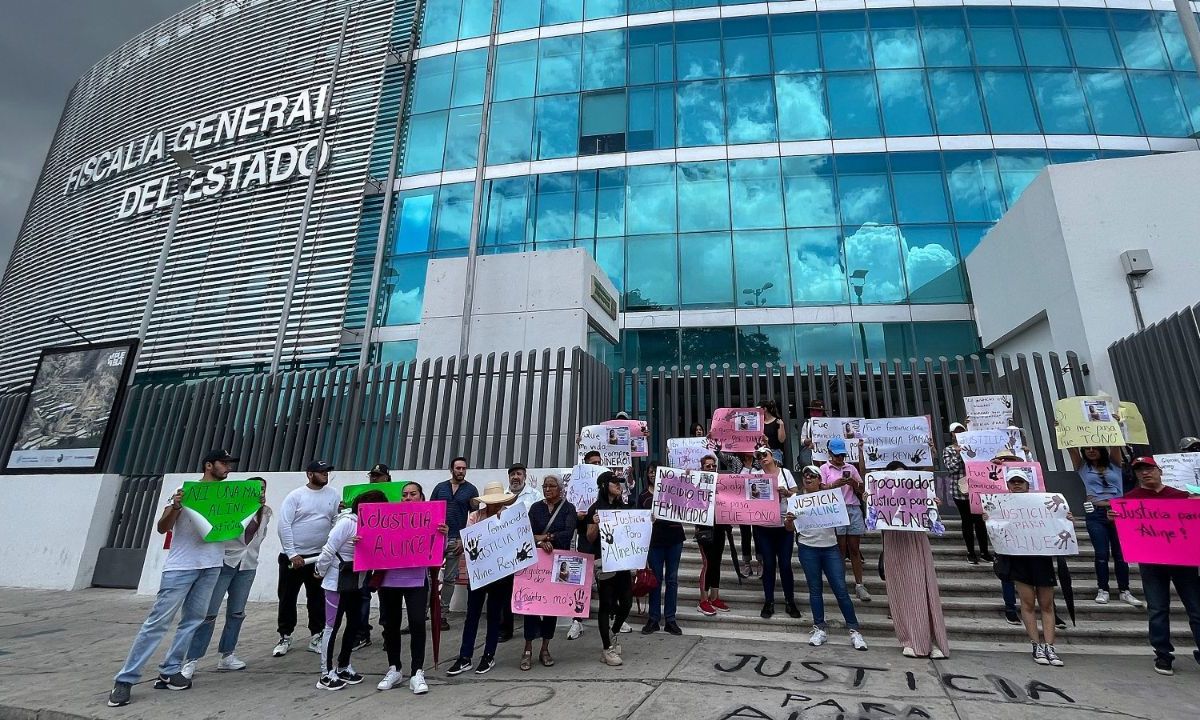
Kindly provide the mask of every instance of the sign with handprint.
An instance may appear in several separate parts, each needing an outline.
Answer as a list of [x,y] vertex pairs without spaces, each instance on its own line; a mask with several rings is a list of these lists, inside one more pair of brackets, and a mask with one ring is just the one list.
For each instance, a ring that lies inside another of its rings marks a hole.
[[528,517],[528,510],[523,504],[514,504],[496,515],[464,528],[460,534],[468,572],[470,589],[474,590],[511,575],[536,563],[535,544]]
[[699,470],[701,466],[701,460],[705,455],[714,453],[715,444],[706,437],[686,437],[684,438],[671,438],[667,439],[668,464],[672,467],[688,470]]
[[358,540],[354,548],[354,569],[360,571],[442,566],[446,537],[437,530],[445,521],[447,504],[443,501],[427,502],[361,503],[358,515]]
[[580,464],[570,469],[569,473],[564,473],[564,482],[566,486],[566,499],[580,511],[584,511],[597,501],[598,491],[596,480],[602,473],[609,471],[607,467],[600,465]]
[[863,458],[867,468],[884,468],[895,460],[911,467],[933,466],[932,451],[930,447],[931,436],[929,418],[925,416],[863,420],[858,427],[864,442],[862,450]]
[[1032,476],[1029,492],[1041,492],[1045,488],[1041,463],[1037,462],[1006,462],[1001,465],[986,461],[972,461],[964,464],[971,512],[977,514],[982,512],[980,495],[1008,493],[1007,474],[1011,469],[1024,469]]
[[612,572],[624,570],[639,570],[646,567],[653,520],[650,510],[621,510],[613,511],[603,510],[597,512],[598,538],[601,549],[601,568],[603,572]]
[[1109,398],[1102,396],[1077,396],[1058,400],[1055,406],[1056,436],[1058,448],[1085,447],[1091,446],[1104,447],[1125,445],[1125,440],[1121,425],[1113,415],[1113,409]]
[[511,606],[513,613],[524,615],[583,618],[589,617],[591,607],[592,569],[592,557],[582,553],[556,550],[551,552],[536,550],[536,564],[515,573]]
[[700,525],[712,526],[714,519],[718,473],[682,469],[659,466],[657,470],[652,504],[653,516],[658,519]]
[[989,461],[1003,451],[1010,451],[1020,457],[1028,459],[1022,433],[1018,430],[983,430],[961,432],[957,434],[960,456],[964,463],[974,461]]
[[1115,517],[1114,521],[1124,556],[1128,562],[1200,567],[1200,499],[1114,499],[1111,504]]
[[718,408],[713,416],[709,437],[720,446],[721,451],[732,453],[752,453],[763,439],[765,423],[762,408]]
[[830,460],[828,449],[830,441],[835,438],[841,438],[846,441],[847,455],[847,461],[853,463],[858,461],[858,448],[859,428],[864,418],[852,417],[814,417],[809,420],[809,425],[812,435],[812,457],[814,461],[825,462]]
[[613,427],[602,425],[594,425],[582,428],[578,445],[577,462],[582,463],[585,455],[592,451],[600,452],[602,465],[609,467],[625,467],[631,464],[632,453],[629,427]]
[[940,520],[935,498],[934,473],[922,471],[885,471],[868,473],[866,480],[866,525],[868,530],[897,530],[927,532],[939,535],[944,534],[944,525]]
[[648,437],[647,422],[639,420],[616,419],[603,422],[602,426],[615,427],[623,427],[628,429],[632,457],[648,457]]
[[963,397],[966,413],[966,425],[968,430],[1001,430],[1016,424],[1013,400],[1012,395],[982,395]]
[[1069,509],[1064,497],[1059,493],[1022,493],[984,494],[981,498],[983,512],[987,515],[986,527],[993,551],[999,554],[1017,556],[1044,556],[1077,555],[1079,550],[1073,522],[1068,516]]

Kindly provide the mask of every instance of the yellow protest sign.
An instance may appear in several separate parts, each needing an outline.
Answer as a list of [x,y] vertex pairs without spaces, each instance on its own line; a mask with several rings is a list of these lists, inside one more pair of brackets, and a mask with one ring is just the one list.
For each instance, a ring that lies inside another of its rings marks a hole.
[[1057,401],[1055,408],[1057,442],[1060,448],[1125,445],[1125,441],[1120,423],[1113,417],[1113,409],[1108,398],[1099,396],[1075,396]]
[[1122,428],[1126,444],[1132,444],[1149,445],[1148,431],[1144,419],[1136,405],[1131,402],[1119,402],[1119,423]]

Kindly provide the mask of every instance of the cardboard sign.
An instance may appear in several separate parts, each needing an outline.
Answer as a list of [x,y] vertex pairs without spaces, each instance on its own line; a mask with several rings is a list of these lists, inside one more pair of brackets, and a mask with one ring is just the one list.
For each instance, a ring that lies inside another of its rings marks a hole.
[[1200,567],[1200,499],[1112,499],[1111,508],[1116,515],[1115,525],[1126,562]]
[[636,420],[624,420],[618,419],[614,420],[606,421],[601,425],[613,427],[624,427],[628,429],[631,449],[631,455],[634,457],[648,457],[648,451],[647,447],[648,439],[647,422]]
[[787,511],[794,516],[794,527],[798,530],[805,530],[841,527],[850,524],[842,488],[836,488],[810,493],[803,493],[791,496],[787,501]]
[[1037,462],[1007,462],[1002,465],[980,461],[973,461],[964,464],[970,503],[971,512],[977,514],[982,512],[980,496],[984,494],[1001,494],[1008,493],[1007,480],[1010,469],[1019,468],[1027,470],[1034,476],[1028,492],[1043,492],[1044,486],[1041,464]]
[[714,414],[709,437],[720,446],[721,450],[728,453],[753,452],[764,436],[765,419],[761,408],[720,408]]
[[1018,456],[1028,459],[1027,453],[1024,447],[1022,434],[1018,429],[1011,430],[990,430],[961,432],[956,435],[960,449],[960,456],[964,463],[974,461],[989,461],[1001,452],[1006,450],[1014,453]]
[[1118,422],[1121,427],[1123,436],[1126,444],[1136,444],[1145,445],[1149,444],[1148,432],[1145,421],[1137,406],[1131,402],[1120,402],[1118,406],[1119,416]]
[[862,449],[867,468],[883,468],[895,460],[910,466],[922,467],[934,465],[930,444],[932,436],[928,417],[923,416],[892,418],[861,421],[859,428],[864,444]]
[[885,471],[867,473],[865,498],[867,507],[866,525],[869,530],[894,530],[930,532],[940,536],[944,531],[944,527],[940,521],[935,501],[936,493],[934,473],[919,471]]
[[653,520],[650,510],[626,510],[610,511],[606,510],[597,512],[598,529],[601,552],[601,572],[611,572],[625,570],[639,570],[646,567]]
[[580,433],[580,442],[578,447],[577,462],[582,463],[585,455],[592,451],[600,452],[602,465],[610,467],[625,467],[631,464],[632,453],[629,429],[625,427],[613,427],[602,425],[585,426]]
[[984,395],[980,396],[967,396],[963,398],[966,412],[966,426],[968,430],[1000,430],[1015,425],[1015,413],[1012,395]]
[[1102,447],[1125,445],[1124,434],[1119,423],[1113,416],[1113,410],[1108,398],[1100,396],[1077,396],[1058,400],[1055,407],[1056,431],[1057,443],[1060,448],[1095,446]]
[[585,511],[596,501],[598,494],[596,479],[603,473],[608,471],[608,467],[586,464],[579,464],[563,474],[566,490],[566,499],[581,512]]
[[184,482],[182,505],[190,514],[205,542],[225,542],[240,537],[260,507],[263,488],[262,479],[257,478],[241,481],[197,482]]
[[401,502],[403,498],[403,489],[408,483],[404,481],[393,481],[389,482],[357,484],[344,486],[342,493],[342,503],[349,508],[357,497],[367,491],[376,490],[383,492],[389,502]]
[[831,439],[840,438],[846,440],[847,450],[847,460],[852,463],[858,461],[858,449],[856,440],[860,437],[859,427],[864,418],[813,417],[809,421],[812,436],[812,459],[816,461],[827,462],[829,458],[828,447]]
[[668,464],[672,467],[688,470],[699,470],[701,466],[701,459],[708,454],[715,454],[712,444],[707,438],[697,437],[688,437],[686,438],[671,438],[667,440],[668,458]]
[[1162,483],[1181,490],[1188,491],[1188,485],[1200,485],[1200,453],[1177,453],[1175,454],[1159,454],[1154,457],[1162,472]]
[[993,553],[1014,556],[1043,556],[1078,555],[1079,549],[1073,521],[1068,518],[1069,509],[1065,498],[1059,493],[1025,493],[985,494],[982,498],[983,511],[987,516],[986,526]]
[[493,516],[463,529],[461,535],[468,573],[470,588],[474,590],[511,575],[536,563],[535,545],[528,517],[528,509],[523,505],[515,504],[503,510],[500,515]]
[[538,550],[536,564],[515,573],[511,606],[513,613],[522,615],[585,618],[590,615],[593,568],[593,557],[582,553],[558,550],[550,552]]
[[657,472],[653,496],[652,509],[654,518],[698,525],[712,526],[714,519],[718,473],[679,469],[659,466]]
[[446,522],[446,502],[433,502],[408,502],[364,503],[360,505],[358,516],[358,540],[354,548],[354,567],[356,572],[405,568],[442,566],[446,537],[438,531],[438,526]]
[[778,493],[770,478],[764,475],[734,474],[722,474],[718,476],[715,506],[715,520],[716,524],[741,525],[753,525],[775,527],[781,526],[780,504]]

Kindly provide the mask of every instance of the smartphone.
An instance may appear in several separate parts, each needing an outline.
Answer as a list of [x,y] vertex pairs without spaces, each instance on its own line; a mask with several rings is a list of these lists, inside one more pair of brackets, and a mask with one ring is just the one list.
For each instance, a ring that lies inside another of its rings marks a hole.
[[851,473],[848,471],[843,471],[842,475],[842,479],[847,480],[851,479]]

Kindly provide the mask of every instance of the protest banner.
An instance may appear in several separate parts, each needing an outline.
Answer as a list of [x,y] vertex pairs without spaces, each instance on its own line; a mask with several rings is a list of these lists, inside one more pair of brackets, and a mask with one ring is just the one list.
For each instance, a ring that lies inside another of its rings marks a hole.
[[648,457],[647,445],[648,441],[648,432],[646,422],[638,420],[628,420],[619,419],[602,422],[602,426],[617,427],[623,427],[628,428],[632,457]]
[[1172,454],[1160,454],[1153,456],[1162,472],[1162,483],[1181,490],[1188,491],[1188,485],[1200,485],[1200,453],[1176,453]]
[[566,499],[581,512],[585,511],[596,501],[598,494],[596,479],[603,473],[609,470],[607,467],[587,464],[579,464],[564,473],[564,482],[566,486]]
[[1119,402],[1118,407],[1119,418],[1118,422],[1121,427],[1123,436],[1126,444],[1136,444],[1145,445],[1149,444],[1148,432],[1145,421],[1136,404],[1129,402]]
[[590,615],[593,566],[592,556],[576,552],[557,550],[550,552],[537,550],[537,563],[514,574],[511,608],[514,614],[540,616],[586,618]]
[[668,464],[672,467],[688,470],[699,470],[701,466],[701,460],[707,453],[716,456],[709,439],[701,437],[687,437],[685,438],[671,438],[667,440],[668,458]]
[[668,467],[658,467],[652,501],[653,518],[699,525],[711,526],[714,521],[717,479],[718,473],[679,469]]
[[1040,462],[1007,462],[1001,465],[983,461],[972,461],[964,464],[971,512],[977,514],[982,513],[980,495],[985,494],[1002,494],[1008,492],[1007,481],[1008,473],[1011,469],[1018,468],[1026,470],[1034,477],[1028,492],[1043,492],[1044,486],[1042,468]]
[[893,530],[929,532],[939,535],[945,532],[936,507],[934,473],[922,471],[884,471],[868,473],[866,480],[867,528],[871,530]]
[[968,430],[999,430],[1015,425],[1015,415],[1012,395],[982,395],[963,397],[966,413],[966,426]]
[[960,450],[960,456],[964,463],[978,460],[989,461],[1002,451],[1010,451],[1023,458],[1028,459],[1027,453],[1024,447],[1022,433],[1017,429],[1007,430],[988,430],[960,432],[956,435]]
[[732,474],[722,474],[718,476],[715,505],[715,523],[733,525],[753,525],[773,527],[781,527],[780,504],[777,489],[773,487],[771,479],[764,475]]
[[1056,433],[1058,447],[1063,448],[1095,446],[1104,447],[1124,445],[1124,436],[1120,424],[1113,416],[1113,410],[1108,397],[1100,396],[1076,396],[1057,400],[1055,407]]
[[883,468],[895,460],[910,466],[932,466],[934,462],[932,457],[930,424],[927,416],[908,417],[862,420],[859,425],[859,433],[864,441],[862,450],[867,468]]
[[992,551],[997,554],[1019,556],[1043,556],[1078,555],[1079,549],[1073,521],[1068,518],[1069,509],[1064,496],[1056,493],[1029,493],[986,494],[982,496],[982,509],[987,516],[986,525]]
[[1200,566],[1200,499],[1112,499],[1111,508],[1115,515],[1115,524],[1124,557],[1127,562],[1187,566]]
[[354,547],[354,568],[356,572],[406,568],[442,566],[446,537],[437,530],[446,521],[446,502],[432,502],[361,503],[358,515],[358,540]]
[[650,510],[625,510],[613,511],[605,510],[597,512],[598,538],[601,548],[601,566],[598,571],[609,572],[624,570],[639,570],[646,567],[653,520]]
[[764,436],[765,421],[762,408],[719,408],[713,416],[709,437],[718,444],[721,450],[728,453],[753,452]]
[[401,502],[403,498],[403,490],[407,482],[403,481],[357,484],[344,486],[342,490],[342,502],[346,507],[350,507],[355,499],[364,492],[375,490],[383,492],[389,502]]
[[582,463],[584,456],[591,451],[600,451],[602,465],[610,467],[626,467],[630,465],[632,454],[630,440],[629,429],[625,427],[609,427],[602,425],[585,426],[580,432],[580,440],[578,448],[577,462]]
[[858,461],[858,445],[856,441],[859,436],[859,426],[863,418],[814,417],[809,419],[809,424],[812,435],[812,457],[814,461],[825,462],[829,460],[828,446],[831,439],[840,438],[845,439],[848,451],[847,460],[852,463]]
[[182,505],[190,514],[205,542],[223,542],[237,538],[243,533],[261,505],[263,486],[261,477],[240,481],[198,482],[184,482]]
[[810,493],[804,493],[791,496],[787,500],[787,511],[794,516],[794,526],[797,531],[841,527],[849,524],[848,514],[841,487]]
[[503,510],[501,515],[493,516],[463,529],[460,535],[466,559],[470,588],[474,590],[515,573],[536,563],[535,545],[528,517],[528,509],[523,505],[515,504]]

